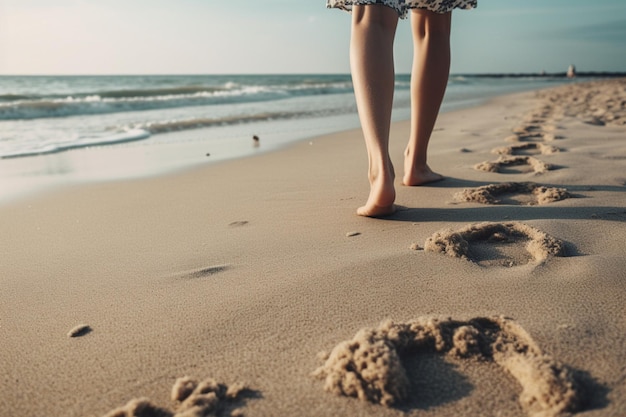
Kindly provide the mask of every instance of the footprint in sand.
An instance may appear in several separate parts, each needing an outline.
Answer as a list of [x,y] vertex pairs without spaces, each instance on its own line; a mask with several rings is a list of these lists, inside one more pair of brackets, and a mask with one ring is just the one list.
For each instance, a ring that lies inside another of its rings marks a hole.
[[492,149],[491,153],[499,155],[536,155],[538,154],[547,155],[555,153],[560,152],[559,148],[539,142],[529,142],[503,147],[501,147]]
[[92,330],[90,326],[86,324],[81,324],[74,327],[68,332],[67,336],[72,338],[79,337],[83,336],[91,332]]
[[511,142],[515,143],[522,142],[543,142],[543,134],[538,132],[534,132],[532,133],[518,133],[513,135],[507,136],[504,140],[507,142]]
[[199,383],[188,377],[177,378],[172,390],[171,399],[174,403],[174,411],[156,406],[145,398],[133,399],[125,405],[106,414],[105,417],[176,417],[243,416],[243,412],[240,407],[244,405],[245,399],[258,397],[258,393],[247,388],[242,383],[235,383],[229,386],[211,379],[207,379]]
[[546,142],[550,142],[559,139],[563,139],[563,136],[558,136],[553,133],[544,133],[543,136],[543,140]]
[[239,227],[247,225],[250,222],[243,220],[245,221],[234,221],[228,224],[230,225],[227,226],[232,227]]
[[573,197],[565,188],[550,187],[530,182],[506,182],[508,183],[491,184],[475,188],[469,188],[455,194],[454,199],[459,202],[473,202],[494,205],[500,204],[519,205],[543,205]]
[[494,362],[516,379],[522,388],[518,401],[530,416],[555,416],[563,413],[580,411],[585,399],[576,372],[543,352],[525,330],[512,320],[502,317],[485,318],[479,317],[467,321],[439,320],[432,318],[420,318],[404,323],[384,322],[377,329],[361,329],[353,339],[339,344],[325,358],[325,363],[314,372],[313,376],[325,381],[324,389],[329,392],[389,406],[396,405],[411,399],[409,395],[421,395],[410,389],[412,382],[405,364],[412,358],[427,360],[434,353],[448,357],[466,359],[476,359],[476,363],[488,361]]
[[553,141],[557,139],[562,139],[562,137],[555,134],[556,126],[547,124],[545,125],[529,124],[516,127],[513,130],[514,135],[508,136],[504,141],[513,142],[538,142],[545,141],[543,142]]
[[459,230],[455,231],[448,229],[436,232],[425,241],[424,248],[425,252],[437,252],[468,260],[482,266],[501,266],[510,267],[528,264],[529,262],[542,263],[552,256],[565,256],[565,247],[562,241],[526,224],[515,222],[501,223],[485,222],[476,224],[470,224]]
[[512,129],[513,133],[518,134],[540,133],[541,129],[540,125],[533,122],[531,123],[523,124],[516,127]]
[[485,161],[474,166],[475,169],[481,171],[503,173],[527,173],[532,172],[535,174],[542,174],[554,168],[554,166],[531,156],[512,156],[502,155],[495,161]]
[[542,104],[530,113],[531,117],[540,117],[545,118],[549,117],[552,111],[552,107],[548,104]]
[[216,274],[225,271],[231,267],[227,264],[220,264],[218,265],[213,265],[208,267],[191,270],[178,273],[173,275],[174,278],[189,279],[196,279],[205,278]]
[[511,135],[505,138],[505,142],[511,142],[515,143],[520,142],[531,142],[535,143],[542,142],[550,142],[558,139],[562,139],[562,136],[558,136],[551,132],[542,133],[538,132],[533,132],[531,133],[523,133]]

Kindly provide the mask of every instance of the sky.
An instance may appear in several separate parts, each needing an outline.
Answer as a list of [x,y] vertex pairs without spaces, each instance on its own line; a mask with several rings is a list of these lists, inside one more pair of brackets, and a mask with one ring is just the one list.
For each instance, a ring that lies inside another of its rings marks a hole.
[[[325,0],[0,0],[0,74],[28,75],[34,74],[188,74],[279,73],[349,73],[350,14],[342,11],[325,9]],[[564,72],[571,63],[580,71],[626,71],[626,0],[478,0],[478,8],[470,11],[460,10],[453,11],[451,73]],[[395,46],[395,63],[397,73],[410,73],[412,50],[409,20],[399,22]]]

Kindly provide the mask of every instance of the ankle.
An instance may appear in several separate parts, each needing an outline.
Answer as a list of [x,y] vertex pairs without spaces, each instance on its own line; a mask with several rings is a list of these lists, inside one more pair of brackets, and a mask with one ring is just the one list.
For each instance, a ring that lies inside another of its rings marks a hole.
[[388,163],[374,166],[370,166],[368,176],[370,183],[374,183],[380,181],[384,183],[393,182],[395,178],[395,170],[390,160]]

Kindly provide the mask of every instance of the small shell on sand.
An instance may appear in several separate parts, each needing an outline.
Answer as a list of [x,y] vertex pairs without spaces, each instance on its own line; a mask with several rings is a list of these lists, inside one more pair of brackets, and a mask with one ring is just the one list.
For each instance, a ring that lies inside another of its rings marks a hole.
[[90,332],[91,331],[91,327],[89,325],[85,324],[81,324],[76,326],[69,331],[67,335],[69,337],[79,337],[84,335]]
[[360,235],[361,233],[356,231],[346,232],[346,237],[352,237]]

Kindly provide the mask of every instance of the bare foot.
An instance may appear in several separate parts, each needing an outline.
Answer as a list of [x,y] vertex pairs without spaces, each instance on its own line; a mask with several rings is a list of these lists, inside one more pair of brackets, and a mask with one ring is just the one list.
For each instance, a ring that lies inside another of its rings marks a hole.
[[381,217],[386,216],[392,214],[396,211],[396,207],[394,203],[389,206],[383,207],[375,205],[371,206],[367,205],[357,208],[357,215],[368,217]]
[[394,175],[381,177],[371,180],[371,187],[368,199],[365,205],[357,209],[357,214],[361,216],[372,217],[378,217],[388,215],[393,213],[397,210],[394,204],[395,198]]
[[424,168],[420,169],[416,169],[414,168],[406,170],[403,179],[403,184],[406,186],[418,186],[426,184],[443,180],[445,178],[440,174],[433,172],[427,164]]

